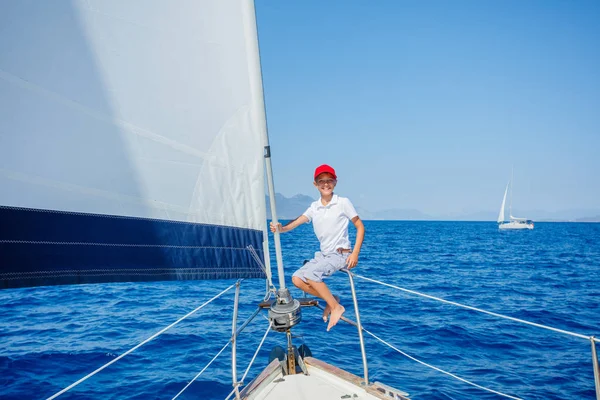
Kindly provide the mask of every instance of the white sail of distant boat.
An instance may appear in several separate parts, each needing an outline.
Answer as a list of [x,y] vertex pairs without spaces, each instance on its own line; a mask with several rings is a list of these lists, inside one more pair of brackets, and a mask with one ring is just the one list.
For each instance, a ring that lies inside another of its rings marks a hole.
[[505,218],[505,211],[504,213],[505,208],[506,198],[508,190],[509,185],[507,184],[503,198],[499,214],[497,222],[500,223],[504,222]]
[[[508,230],[533,229],[534,225],[533,221],[525,218],[519,218],[512,216],[512,202],[513,178],[511,173],[511,180],[506,186],[504,194],[497,221],[499,228],[503,230]],[[510,185],[511,198],[510,196],[509,215],[509,219],[507,222],[505,219],[505,211],[506,199],[509,187]]]

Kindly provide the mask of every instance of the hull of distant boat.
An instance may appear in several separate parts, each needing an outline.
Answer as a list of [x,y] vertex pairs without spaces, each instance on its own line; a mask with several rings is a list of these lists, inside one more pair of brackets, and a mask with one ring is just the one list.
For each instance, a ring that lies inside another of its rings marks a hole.
[[499,229],[502,230],[524,230],[526,229],[531,230],[535,227],[533,223],[526,223],[512,222],[513,221],[505,223],[500,223],[499,225]]

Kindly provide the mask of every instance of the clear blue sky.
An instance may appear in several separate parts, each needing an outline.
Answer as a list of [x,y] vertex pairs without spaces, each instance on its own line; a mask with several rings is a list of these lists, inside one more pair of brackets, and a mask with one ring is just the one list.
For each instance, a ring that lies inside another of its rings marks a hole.
[[276,190],[288,196],[300,193],[318,196],[312,185],[312,170],[321,163],[329,163],[339,172],[338,194],[349,197],[356,205],[373,211],[391,208],[415,208],[431,214],[498,209],[513,164],[515,168],[514,210],[600,209],[600,1],[288,1],[256,0],[256,5],[268,121]]

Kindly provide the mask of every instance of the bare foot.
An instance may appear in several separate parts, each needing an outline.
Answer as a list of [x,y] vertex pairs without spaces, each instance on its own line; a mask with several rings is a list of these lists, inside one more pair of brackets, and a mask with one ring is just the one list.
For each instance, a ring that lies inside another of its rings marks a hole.
[[327,322],[328,318],[331,313],[331,309],[329,305],[327,304],[323,312],[323,316],[322,317],[324,322]]
[[[326,302],[326,306],[325,309],[323,313],[323,321],[326,322],[327,322],[328,319],[330,314],[331,314],[331,307]],[[340,301],[340,299],[338,295],[332,295],[338,304]]]
[[345,308],[340,304],[338,304],[338,306],[334,308],[331,312],[330,322],[329,322],[327,330],[328,331],[334,326],[336,325],[345,311]]

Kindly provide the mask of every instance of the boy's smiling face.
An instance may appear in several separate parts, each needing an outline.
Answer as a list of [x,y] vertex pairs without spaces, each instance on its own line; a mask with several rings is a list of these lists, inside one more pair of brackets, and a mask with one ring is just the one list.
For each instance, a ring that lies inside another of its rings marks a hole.
[[332,174],[326,172],[318,175],[314,182],[315,187],[318,189],[322,197],[326,197],[332,195],[337,182]]

